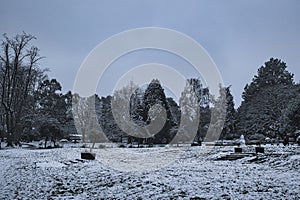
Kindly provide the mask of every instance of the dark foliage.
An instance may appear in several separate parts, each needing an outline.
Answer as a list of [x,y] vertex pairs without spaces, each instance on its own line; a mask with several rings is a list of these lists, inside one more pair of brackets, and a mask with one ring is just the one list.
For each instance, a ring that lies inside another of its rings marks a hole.
[[237,129],[238,133],[247,135],[250,138],[261,138],[262,136],[274,138],[284,138],[283,132],[279,130],[280,126],[280,119],[284,110],[288,107],[290,100],[295,98],[297,93],[297,89],[293,83],[293,75],[286,70],[287,67],[285,63],[277,59],[271,58],[265,65],[258,69],[258,75],[255,76],[251,84],[246,86],[243,95],[244,100],[238,110],[237,119]]

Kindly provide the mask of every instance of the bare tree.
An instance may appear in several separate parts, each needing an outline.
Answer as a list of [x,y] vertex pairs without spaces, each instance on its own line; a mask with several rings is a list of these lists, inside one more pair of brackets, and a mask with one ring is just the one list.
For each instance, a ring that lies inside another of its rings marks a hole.
[[82,139],[84,143],[87,142],[92,143],[92,147],[90,148],[94,148],[95,144],[95,143],[108,142],[110,141],[106,138],[106,137],[99,123],[97,116],[97,107],[101,106],[100,100],[97,95],[93,95],[89,97],[81,97],[77,94],[74,94],[72,100],[72,109],[75,125],[78,133],[82,134]]
[[91,113],[89,112],[87,98],[81,97],[77,94],[74,94],[72,98],[72,105],[73,116],[75,121],[75,125],[78,132],[82,134],[82,138],[83,142],[86,142],[86,135],[89,128],[89,122]]
[[34,46],[29,47],[31,41],[37,38],[24,32],[10,39],[5,33],[3,36],[4,38],[1,45],[0,59],[1,75],[1,105],[5,118],[3,119],[4,123],[4,128],[7,135],[7,140],[8,146],[19,143],[21,128],[21,121],[24,108],[26,104],[29,93],[33,91],[35,86],[36,78],[37,67],[38,61],[43,58],[39,54],[39,49]]

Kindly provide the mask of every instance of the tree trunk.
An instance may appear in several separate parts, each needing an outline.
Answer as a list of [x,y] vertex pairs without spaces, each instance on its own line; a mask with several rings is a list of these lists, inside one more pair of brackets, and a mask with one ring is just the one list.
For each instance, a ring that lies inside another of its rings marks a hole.
[[5,146],[9,147],[13,147],[14,146],[13,143],[13,137],[12,133],[8,133],[7,138],[7,145]]
[[20,137],[21,121],[23,113],[24,108],[27,102],[27,97],[29,92],[29,88],[32,87],[31,83],[32,79],[32,73],[33,67],[36,62],[41,59],[38,53],[39,49],[35,47],[27,48],[30,41],[36,38],[31,35],[24,33],[18,35],[13,38],[10,38],[4,35],[4,39],[2,42],[3,49],[2,47],[3,52],[0,52],[0,59],[3,67],[4,67],[3,71],[2,82],[1,103],[6,116],[6,132],[8,133],[7,140],[7,146],[13,146],[15,142],[15,144],[20,144]]
[[48,137],[45,138],[44,148],[46,149],[47,147],[47,143]]
[[86,133],[85,132],[85,128],[82,128],[82,140],[84,144],[86,139],[85,137]]

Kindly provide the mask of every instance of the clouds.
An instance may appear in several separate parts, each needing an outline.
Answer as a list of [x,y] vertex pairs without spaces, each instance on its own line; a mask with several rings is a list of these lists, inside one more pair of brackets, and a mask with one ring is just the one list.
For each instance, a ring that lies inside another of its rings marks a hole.
[[300,50],[300,18],[299,14],[300,4],[298,0],[276,1],[269,0],[263,1],[254,0],[242,1],[237,0],[221,1],[198,1],[194,0],[188,1],[166,0],[142,1],[138,0],[126,1],[96,1],[92,0],[84,1],[74,0],[58,1],[41,1],[29,0],[25,1],[9,0],[1,2],[0,15],[0,32],[12,35],[25,31],[38,37],[36,45],[41,49],[41,53],[47,57],[41,64],[51,68],[50,76],[56,77],[62,84],[65,90],[71,90],[77,70],[84,59],[93,48],[102,41],[114,34],[129,29],[148,26],[156,26],[174,29],[189,35],[204,46],[218,66],[226,84],[231,85],[236,103],[239,105],[241,93],[246,83],[250,81],[258,68],[272,56],[282,58],[289,66],[289,70],[296,74],[296,81],[299,81],[300,73],[298,57]]

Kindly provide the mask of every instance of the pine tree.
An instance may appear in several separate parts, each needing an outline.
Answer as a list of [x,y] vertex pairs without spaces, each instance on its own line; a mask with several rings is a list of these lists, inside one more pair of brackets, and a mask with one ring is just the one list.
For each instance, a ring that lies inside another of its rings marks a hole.
[[283,111],[281,116],[279,120],[280,122],[280,134],[282,138],[286,135],[292,133],[293,133],[298,130],[300,130],[300,89],[299,85],[297,85],[296,94],[298,94],[295,98],[291,99],[287,107]]
[[144,120],[145,113],[144,112],[144,102],[143,104],[144,93],[141,88],[137,88],[133,93],[130,100],[130,115],[133,120],[135,123],[140,125],[143,126],[145,125]]
[[286,70],[287,67],[285,63],[278,59],[271,58],[268,62],[265,63],[265,66],[261,66],[258,70],[257,76],[256,74],[249,86],[248,84],[247,84],[244,89],[243,96],[242,94],[243,99],[247,101],[249,97],[250,98],[257,93],[261,89],[268,86],[281,85],[292,85],[293,83],[293,77],[294,75]]
[[176,127],[174,127],[175,129],[179,127],[178,126],[180,122],[180,117],[181,115],[180,108],[174,100],[173,98],[169,97],[168,96],[167,100],[170,110],[172,118],[172,120],[176,125]]
[[[164,122],[163,115],[164,112],[158,107],[154,106],[157,104],[161,106],[166,112],[166,120],[164,125],[161,131],[160,131],[155,135],[154,142],[159,143],[168,143],[172,138],[173,137],[170,131],[175,124],[174,123],[166,97],[163,89],[158,79],[153,79],[145,91],[144,98],[143,97],[144,109],[144,120],[148,125],[154,119],[150,119],[154,117],[158,117],[160,118],[155,120],[159,123],[160,123]],[[159,121],[160,119],[161,117],[161,121]]]
[[230,91],[230,85],[229,87],[221,88],[223,91],[224,89],[226,97],[225,95],[226,101],[225,99],[226,105],[226,115],[224,124],[222,132],[220,138],[225,139],[232,139],[238,137],[235,132],[236,120],[236,111],[234,107],[234,102],[233,97]]
[[285,63],[278,59],[271,58],[265,65],[258,69],[258,74],[254,77],[252,82],[248,85],[246,85],[243,95],[243,101],[241,105],[238,109],[238,113],[237,130],[240,134],[244,134],[249,136],[248,138],[256,139],[266,137],[280,137],[279,130],[279,119],[283,111],[287,106],[290,100],[295,97],[293,81],[293,74],[292,74],[286,70],[287,67]]

